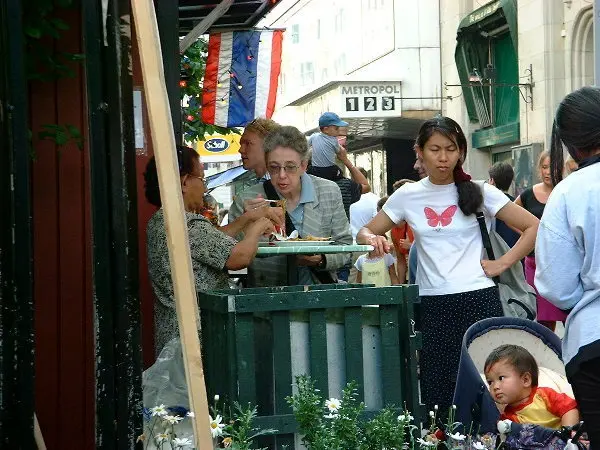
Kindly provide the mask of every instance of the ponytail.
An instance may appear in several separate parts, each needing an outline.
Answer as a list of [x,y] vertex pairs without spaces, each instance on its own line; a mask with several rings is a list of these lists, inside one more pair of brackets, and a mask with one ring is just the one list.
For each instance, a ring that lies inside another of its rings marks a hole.
[[483,202],[483,194],[479,186],[475,183],[471,181],[471,176],[464,171],[460,162],[456,166],[453,173],[454,179],[458,194],[458,205],[462,212],[467,216],[475,213],[480,209]]

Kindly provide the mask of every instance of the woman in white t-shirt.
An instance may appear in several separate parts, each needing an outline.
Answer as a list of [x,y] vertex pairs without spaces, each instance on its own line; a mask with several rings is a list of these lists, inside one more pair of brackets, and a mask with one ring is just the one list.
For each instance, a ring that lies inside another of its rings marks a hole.
[[[421,127],[414,146],[425,167],[429,176],[415,183],[406,184],[393,193],[379,214],[357,234],[357,243],[374,245],[374,255],[382,255],[390,251],[390,245],[383,235],[396,224],[406,221],[414,233],[414,244],[418,251],[417,280],[421,301],[423,347],[420,358],[422,399],[430,410],[436,404],[444,415],[451,405],[463,336],[469,326],[482,319],[503,314],[497,288],[492,279],[523,258],[533,249],[539,220],[531,214],[513,203],[499,190],[493,186],[486,184],[483,192],[461,168],[467,152],[467,140],[459,125],[452,118],[438,117],[427,121]],[[485,260],[482,240],[475,214],[481,208],[490,227],[491,218],[496,217],[522,232],[521,238],[510,251],[495,261]]]

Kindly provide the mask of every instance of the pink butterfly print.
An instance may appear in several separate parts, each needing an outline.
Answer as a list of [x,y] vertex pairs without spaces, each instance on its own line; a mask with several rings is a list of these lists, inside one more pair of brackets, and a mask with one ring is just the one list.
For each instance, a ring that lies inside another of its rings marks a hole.
[[456,205],[452,205],[444,210],[441,214],[436,213],[432,208],[428,207],[424,207],[424,213],[427,219],[427,222],[429,226],[434,228],[441,224],[442,228],[448,226],[452,221],[452,219],[458,208]]

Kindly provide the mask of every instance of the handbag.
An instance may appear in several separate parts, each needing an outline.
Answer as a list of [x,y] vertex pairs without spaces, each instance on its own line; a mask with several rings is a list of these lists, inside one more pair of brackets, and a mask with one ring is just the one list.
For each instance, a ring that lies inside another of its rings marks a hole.
[[[534,320],[537,313],[537,303],[535,290],[527,283],[522,266],[518,260],[517,262],[507,269],[501,274],[493,279],[499,290],[499,294],[505,316]],[[484,247],[489,260],[495,260],[497,255],[503,255],[511,249],[508,245],[494,230],[488,232],[483,211],[477,211],[476,217],[480,230]],[[483,186],[480,185],[482,190],[483,193]]]

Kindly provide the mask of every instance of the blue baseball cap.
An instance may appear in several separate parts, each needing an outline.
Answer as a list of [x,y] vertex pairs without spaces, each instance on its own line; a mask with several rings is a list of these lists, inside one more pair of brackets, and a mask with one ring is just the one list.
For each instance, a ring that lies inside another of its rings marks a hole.
[[338,115],[332,112],[325,112],[320,116],[319,121],[319,127],[335,126],[344,127],[348,126],[349,124],[341,119]]

